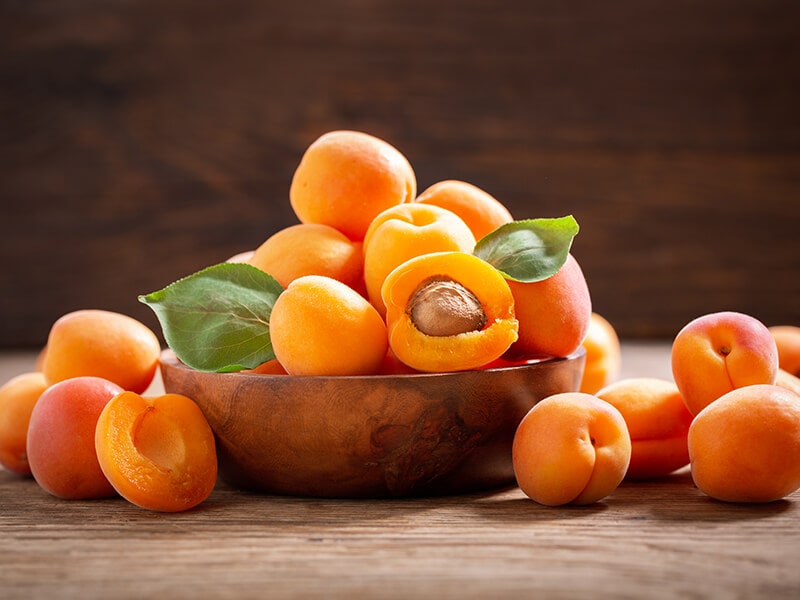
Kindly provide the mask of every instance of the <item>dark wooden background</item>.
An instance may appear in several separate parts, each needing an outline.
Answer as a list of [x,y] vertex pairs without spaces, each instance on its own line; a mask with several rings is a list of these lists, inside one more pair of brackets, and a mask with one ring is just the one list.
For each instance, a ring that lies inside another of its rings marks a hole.
[[800,323],[800,3],[790,0],[626,0],[617,2],[372,0],[316,1],[73,0],[69,2],[0,0],[0,281],[0,347],[41,345],[53,320],[67,311],[90,306],[122,311],[158,327],[151,313],[135,297],[255,245],[282,226],[295,222],[287,197],[291,175],[305,147],[321,133],[336,128],[361,129],[389,140],[410,158],[422,189],[442,178],[460,178],[479,185],[506,203],[517,218],[575,215],[582,228],[572,248],[587,275],[596,310],[607,316],[624,337],[669,337],[698,314],[727,309],[746,311],[769,324]]

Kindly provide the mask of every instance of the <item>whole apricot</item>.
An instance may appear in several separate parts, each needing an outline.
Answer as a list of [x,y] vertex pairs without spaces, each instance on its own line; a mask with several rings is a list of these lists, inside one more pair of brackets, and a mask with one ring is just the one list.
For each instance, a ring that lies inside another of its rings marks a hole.
[[800,397],[800,378],[784,370],[779,368],[776,378],[775,384],[791,391],[799,395]]
[[621,348],[619,338],[613,326],[604,316],[592,311],[586,335],[582,343],[585,353],[585,366],[579,390],[586,393],[594,394],[617,379],[621,369]]
[[677,387],[674,382],[657,378],[640,377],[623,379],[610,384],[597,392],[597,397],[615,406],[624,417],[631,439],[632,448],[630,463],[625,476],[630,479],[652,478],[669,474],[689,463],[687,436],[692,417],[685,404]]
[[363,289],[363,259],[361,243],[352,241],[339,231],[327,225],[310,223],[305,224],[301,223],[283,228],[272,235],[257,248],[248,263],[272,275],[285,288],[296,278],[306,275],[321,275],[334,278],[359,291]]
[[476,240],[479,240],[502,225],[513,221],[513,217],[507,208],[493,196],[475,185],[460,180],[445,180],[433,184],[417,196],[416,202],[434,205],[450,210],[461,218],[468,225]]
[[708,405],[695,416],[688,434],[688,445],[693,480],[699,489],[712,498],[730,502],[769,502],[781,499],[800,488],[800,397],[777,385],[757,384],[737,388],[723,395]]
[[562,267],[552,277],[536,282],[521,282],[509,280],[509,285],[515,301],[515,313],[519,323],[519,339],[511,348],[511,352],[523,355],[535,355],[565,357],[572,353],[580,347],[587,333],[592,313],[591,298],[586,280],[577,260],[570,254]]
[[292,177],[289,193],[291,206],[302,223],[320,223],[336,228],[352,240],[362,240],[372,219],[382,211],[392,206],[412,201],[416,195],[416,176],[407,158],[396,148],[385,140],[359,131],[338,130],[323,134],[307,148]]
[[528,497],[541,504],[553,506],[568,504],[591,504],[609,495],[622,483],[631,457],[631,440],[623,416],[614,406],[594,396],[579,392],[567,392],[549,396],[533,406],[520,423],[514,437],[512,448],[512,459],[515,475],[520,488]]
[[690,412],[695,415],[706,406],[724,394],[734,389],[755,384],[775,384],[778,367],[778,355],[775,341],[766,326],[754,317],[738,312],[726,311],[703,315],[691,321],[680,330],[673,342],[671,352],[671,364],[673,377]]
[[126,315],[110,311],[87,309],[69,313],[61,317],[53,324],[49,333],[42,369],[48,383],[52,384],[77,376],[95,376],[112,381],[124,389],[141,393],[149,387],[156,372],[161,349],[159,340],[151,329],[139,321]]
[[0,465],[9,470],[20,475],[27,476],[31,474],[27,458],[26,445],[28,427],[33,407],[48,386],[42,373],[37,371],[20,374],[12,378],[0,387]]
[[325,375],[365,375],[378,373],[385,358],[388,346],[386,326],[378,312],[366,299],[351,288],[332,278],[309,274],[294,280],[277,298],[270,315],[270,334],[276,358],[289,375],[302,376]]
[[114,496],[116,492],[103,473],[98,462],[94,440],[98,417],[105,406],[112,398],[124,391],[121,387],[110,381],[96,377],[82,376],[61,381],[47,388],[40,396],[31,413],[27,438],[27,456],[32,475],[39,485],[52,495],[67,499],[86,499]]
[[390,208],[376,216],[371,223],[364,239],[363,251],[364,257],[364,276],[368,298],[383,317],[386,309],[381,294],[381,289],[386,278],[394,269],[408,260],[425,254],[454,251],[472,253],[475,245],[475,238],[466,223],[452,211],[432,205],[413,203]]
[[795,376],[800,377],[800,327],[788,325],[773,326],[768,328],[776,343],[778,354],[778,362],[780,368]]
[[218,470],[214,434],[201,410],[194,401],[183,395],[167,394],[153,398],[145,398],[132,392],[125,392],[116,396],[107,403],[98,417],[94,439],[95,450],[102,471],[116,491],[128,501],[147,509],[168,512],[184,511],[201,503],[211,494],[215,485]]

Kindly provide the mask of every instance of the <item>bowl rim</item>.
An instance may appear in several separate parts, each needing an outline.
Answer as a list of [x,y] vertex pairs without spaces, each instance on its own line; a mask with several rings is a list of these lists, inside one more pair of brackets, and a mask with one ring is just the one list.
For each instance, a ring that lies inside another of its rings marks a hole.
[[287,374],[257,373],[238,371],[217,372],[213,371],[204,371],[192,368],[181,361],[171,348],[163,349],[159,357],[159,366],[163,368],[165,364],[171,368],[175,368],[205,376],[227,376],[260,381],[274,380],[289,381],[293,380],[314,381],[367,381],[396,379],[405,380],[451,377],[467,374],[486,373],[495,373],[513,371],[552,365],[564,362],[571,362],[585,356],[587,351],[581,346],[567,356],[550,356],[546,355],[531,357],[519,364],[511,364],[502,366],[455,371],[441,372],[390,373],[382,374],[360,375],[327,375],[295,376]]

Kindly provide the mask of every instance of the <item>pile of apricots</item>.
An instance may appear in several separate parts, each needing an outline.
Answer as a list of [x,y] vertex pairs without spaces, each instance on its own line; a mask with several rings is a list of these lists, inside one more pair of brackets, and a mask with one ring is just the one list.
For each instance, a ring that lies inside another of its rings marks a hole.
[[[272,276],[282,288],[269,313],[269,335],[274,358],[243,371],[280,376],[394,375],[479,369],[535,357],[563,357],[585,349],[585,368],[579,390],[553,395],[537,403],[519,424],[510,453],[520,490],[541,505],[590,504],[609,496],[625,480],[661,477],[687,466],[698,488],[712,498],[732,502],[771,502],[800,488],[800,326],[767,327],[749,315],[732,312],[709,313],[688,323],[674,338],[671,359],[673,379],[619,378],[622,352],[613,324],[593,311],[588,286],[578,262],[570,252],[555,274],[530,282],[510,278],[474,253],[478,241],[515,220],[507,208],[489,193],[464,181],[443,180],[418,193],[415,173],[406,157],[388,142],[359,131],[332,131],[315,140],[305,151],[291,181],[289,200],[299,222],[274,233],[256,248],[227,259],[227,263],[246,263]],[[212,492],[218,475],[214,435],[200,408],[189,398],[178,394],[145,395],[156,377],[161,348],[156,334],[142,323],[121,313],[90,309],[68,313],[54,323],[35,370],[12,378],[0,388],[0,466],[21,476],[32,476],[45,491],[64,500],[120,496],[139,506],[156,511],[183,511],[202,503]]]

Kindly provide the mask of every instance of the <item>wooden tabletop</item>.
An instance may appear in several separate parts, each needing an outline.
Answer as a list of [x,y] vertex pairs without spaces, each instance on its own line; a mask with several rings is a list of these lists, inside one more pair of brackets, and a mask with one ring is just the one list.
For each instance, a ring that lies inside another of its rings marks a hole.
[[[143,510],[123,500],[65,501],[49,496],[33,482],[0,470],[0,598],[307,598],[479,598],[512,597],[575,598],[796,598],[800,593],[800,493],[767,505],[726,504],[709,499],[695,488],[686,470],[661,480],[623,484],[610,498],[589,507],[544,508],[528,499],[516,488],[452,497],[371,501],[275,497],[242,492],[221,484],[201,507],[181,514],[164,514]],[[624,344],[623,375],[669,376],[667,344]],[[0,353],[0,374],[3,378],[32,364],[32,354]]]

